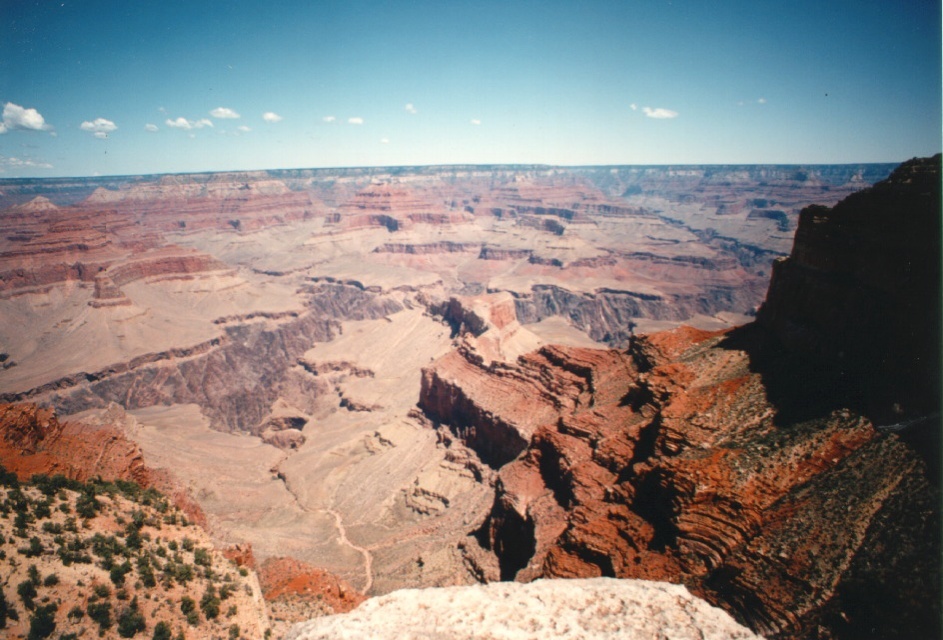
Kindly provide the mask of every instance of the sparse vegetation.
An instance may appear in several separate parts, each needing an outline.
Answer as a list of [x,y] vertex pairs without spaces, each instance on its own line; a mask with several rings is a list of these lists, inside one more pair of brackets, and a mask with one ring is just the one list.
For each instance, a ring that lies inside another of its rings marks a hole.
[[[21,482],[0,465],[0,574],[6,578],[6,586],[0,586],[0,629],[14,637],[71,639],[83,637],[164,639],[186,637],[186,627],[200,626],[200,637],[243,637],[246,617],[239,611],[253,611],[252,591],[244,580],[250,572],[237,569],[210,547],[201,532],[191,528],[183,535],[186,520],[159,492],[127,482],[108,482],[97,479],[84,483],[57,476],[36,476],[28,482]],[[235,595],[237,604],[221,604]]]

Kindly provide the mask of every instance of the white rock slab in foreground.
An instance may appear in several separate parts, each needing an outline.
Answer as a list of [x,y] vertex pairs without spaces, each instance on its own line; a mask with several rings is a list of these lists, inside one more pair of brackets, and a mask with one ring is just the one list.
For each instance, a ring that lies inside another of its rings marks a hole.
[[691,595],[684,586],[660,582],[595,578],[576,580],[542,580],[527,584],[508,582],[473,586],[401,590],[369,600],[350,613],[319,618],[295,625],[286,636],[286,640],[340,639],[344,638],[457,639],[465,638],[515,640],[530,638],[545,640],[552,638],[566,639],[617,638],[624,640],[672,639],[724,640],[761,638],[740,625],[727,613]]

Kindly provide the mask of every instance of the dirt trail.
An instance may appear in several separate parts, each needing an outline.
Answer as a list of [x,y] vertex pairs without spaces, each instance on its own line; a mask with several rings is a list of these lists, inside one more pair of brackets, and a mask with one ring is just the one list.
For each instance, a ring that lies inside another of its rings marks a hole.
[[353,543],[348,539],[341,515],[335,509],[326,509],[325,511],[334,517],[336,526],[338,531],[338,538],[341,543],[362,554],[364,561],[364,568],[366,576],[366,581],[364,586],[361,591],[362,595],[367,595],[368,591],[372,588],[373,581],[372,560],[372,555],[368,549],[359,546]]

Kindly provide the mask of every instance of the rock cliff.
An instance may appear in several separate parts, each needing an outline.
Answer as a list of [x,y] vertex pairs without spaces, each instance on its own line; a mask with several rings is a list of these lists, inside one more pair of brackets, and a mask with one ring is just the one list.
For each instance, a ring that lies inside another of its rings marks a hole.
[[[939,484],[925,463],[927,438],[911,438],[915,430],[939,438],[939,388],[909,387],[908,364],[920,375],[939,375],[927,362],[938,355],[938,304],[939,226],[939,158],[904,164],[890,179],[845,201],[829,212],[814,207],[803,212],[792,257],[779,264],[759,321],[734,330],[707,332],[688,328],[633,338],[625,351],[544,348],[508,364],[486,364],[471,351],[450,354],[424,371],[420,407],[433,419],[444,424],[499,470],[492,512],[474,539],[498,561],[486,578],[525,581],[541,577],[607,576],[679,582],[763,634],[777,638],[936,637],[940,631],[940,541]],[[481,568],[488,565],[469,542],[469,559]],[[897,413],[899,421],[887,425],[881,417]],[[869,367],[878,371],[870,380],[861,374]],[[880,392],[874,402],[863,401],[871,391]],[[878,354],[859,354],[874,345]],[[890,413],[881,401],[896,402]]]
[[882,417],[903,419],[932,412],[940,386],[940,244],[941,240],[940,199],[940,154],[932,158],[915,159],[901,165],[888,179],[829,208],[814,206],[803,209],[791,255],[775,262],[768,296],[757,317],[788,347],[826,364],[836,378],[846,378],[849,389],[873,410],[883,409]]

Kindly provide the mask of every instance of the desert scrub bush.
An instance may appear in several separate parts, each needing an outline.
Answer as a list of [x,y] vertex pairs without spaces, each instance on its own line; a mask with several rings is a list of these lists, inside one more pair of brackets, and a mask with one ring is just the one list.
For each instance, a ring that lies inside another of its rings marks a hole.
[[111,593],[110,587],[106,584],[97,584],[93,586],[93,592],[96,597],[104,599],[110,597]]
[[41,520],[51,517],[51,504],[49,499],[39,501],[34,505],[33,512],[35,518]]
[[88,487],[84,487],[76,501],[75,508],[77,514],[83,518],[88,519],[94,518],[101,508],[101,503],[97,500],[94,488]]
[[194,563],[199,566],[210,567],[212,566],[212,558],[207,549],[200,547],[194,548]]
[[2,588],[0,588],[0,629],[6,628],[7,621],[10,617],[11,605],[7,602],[5,594]]
[[27,546],[18,548],[18,553],[24,555],[29,558],[41,556],[44,553],[45,549],[38,536],[32,536],[29,541],[29,545]]
[[30,620],[30,626],[27,638],[30,640],[38,640],[49,637],[55,630],[56,626],[55,616],[58,606],[54,603],[49,604],[37,607]]
[[221,602],[214,585],[210,582],[206,588],[200,602],[200,608],[207,620],[211,620],[218,617]]
[[62,533],[63,529],[61,524],[47,521],[48,522],[43,522],[42,527],[43,532],[57,535]]
[[185,616],[196,609],[196,603],[191,597],[187,596],[182,596],[180,600],[180,610]]
[[137,598],[135,596],[128,607],[124,608],[118,618],[117,630],[119,635],[124,638],[130,638],[146,629],[146,625],[144,617],[140,612],[138,606]]
[[107,601],[101,602],[97,601],[93,602],[90,601],[86,608],[86,612],[89,617],[98,624],[101,632],[105,631],[111,627],[113,623],[111,615],[112,611],[111,603]]
[[124,585],[125,581],[125,576],[132,571],[132,567],[129,561],[125,560],[121,565],[115,565],[110,569],[109,576],[113,584],[119,587]]
[[37,595],[37,594],[34,584],[29,580],[24,580],[17,585],[17,592],[24,605],[27,610],[31,610],[35,607],[34,599]]
[[172,630],[170,624],[165,621],[160,621],[155,625],[152,637],[152,640],[171,640],[172,636]]

